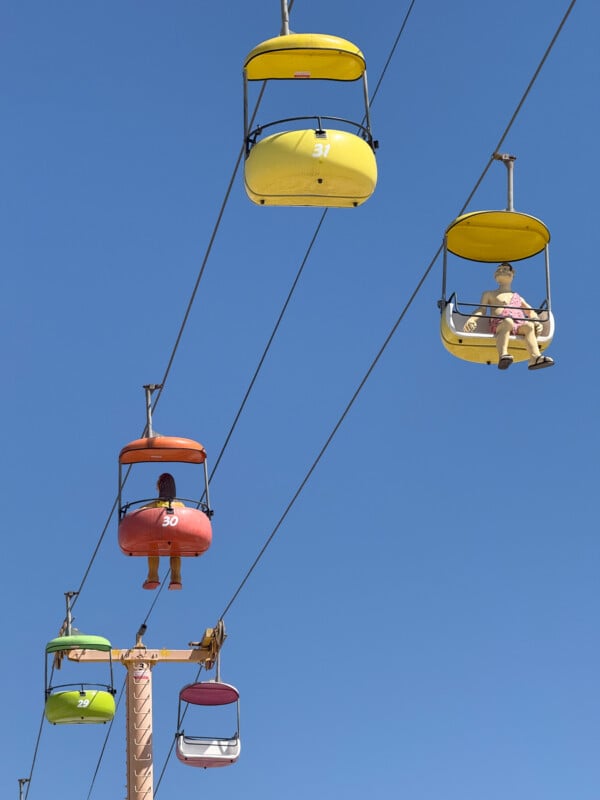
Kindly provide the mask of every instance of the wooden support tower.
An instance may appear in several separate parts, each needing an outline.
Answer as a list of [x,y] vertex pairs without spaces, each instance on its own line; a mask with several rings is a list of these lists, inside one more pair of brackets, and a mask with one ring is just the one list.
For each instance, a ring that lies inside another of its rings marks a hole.
[[[135,646],[129,649],[115,649],[111,651],[113,662],[121,662],[127,668],[126,696],[127,718],[127,800],[154,800],[152,736],[152,672],[157,663],[196,663],[210,670],[214,666],[225,637],[224,625],[221,619],[215,628],[208,628],[200,642],[192,642],[188,650],[150,649],[141,641],[147,626],[142,626],[138,632]],[[67,653],[69,660],[81,662],[99,662],[108,661],[110,653],[90,650],[72,650]]]

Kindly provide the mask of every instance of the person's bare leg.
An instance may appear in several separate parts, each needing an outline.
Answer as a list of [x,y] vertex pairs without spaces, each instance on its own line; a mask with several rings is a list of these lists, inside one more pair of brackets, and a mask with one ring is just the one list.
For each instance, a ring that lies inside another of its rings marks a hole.
[[509,318],[505,318],[499,325],[496,332],[496,345],[499,358],[503,356],[509,355],[508,350],[509,337],[513,329],[513,321]]
[[513,356],[508,352],[509,337],[513,330],[513,321],[509,318],[505,318],[498,326],[496,333],[496,345],[498,353],[498,368],[505,370],[513,363]]
[[160,585],[159,574],[159,564],[160,560],[159,556],[148,556],[148,576],[142,587],[148,589],[155,589]]
[[518,334],[523,336],[530,358],[530,363],[533,363],[541,355],[537,341],[534,324],[531,322],[526,322],[519,326],[518,330]]
[[170,560],[171,576],[170,580],[169,589],[173,590],[177,590],[182,588],[181,568],[181,558],[178,556],[171,556]]

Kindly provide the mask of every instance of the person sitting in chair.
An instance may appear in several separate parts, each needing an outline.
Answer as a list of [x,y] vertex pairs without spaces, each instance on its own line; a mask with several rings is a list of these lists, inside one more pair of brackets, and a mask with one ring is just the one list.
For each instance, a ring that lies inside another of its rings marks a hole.
[[529,356],[529,371],[554,366],[553,358],[541,354],[536,337],[542,333],[543,327],[535,310],[517,293],[511,287],[515,272],[511,264],[504,262],[497,267],[494,276],[499,288],[495,290],[484,291],[479,307],[465,323],[463,328],[464,332],[474,332],[477,326],[477,317],[486,315],[488,307],[490,311],[490,332],[496,336],[496,344],[498,352],[498,369],[506,370],[515,360],[508,350],[510,335],[523,335]]
[[[162,473],[157,480],[158,499],[144,508],[167,507],[183,507],[184,503],[174,500],[176,493],[176,486],[174,478],[170,473]],[[159,571],[160,556],[148,555],[148,576],[142,585],[144,589],[153,590],[160,586]],[[181,556],[170,556],[170,577],[169,590],[178,590],[182,589],[181,568]]]

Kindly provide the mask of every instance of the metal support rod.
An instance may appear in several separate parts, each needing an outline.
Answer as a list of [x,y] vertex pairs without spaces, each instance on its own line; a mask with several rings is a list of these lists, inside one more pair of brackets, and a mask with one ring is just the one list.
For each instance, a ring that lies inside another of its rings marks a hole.
[[205,490],[206,503],[208,511],[210,517],[211,505],[210,507],[209,488],[209,477],[207,464],[206,457],[203,464],[204,468]]
[[550,279],[550,271],[549,252],[549,248],[547,243],[545,249],[545,266],[546,288],[547,307],[549,316],[552,312],[551,294]]
[[154,384],[149,384],[143,386],[146,396],[146,408],[147,430],[147,436],[151,439],[154,435],[152,424],[152,393],[156,390],[162,388],[162,385]]
[[365,108],[365,122],[369,137],[369,144],[373,145],[372,144],[372,136],[370,114],[370,106],[368,89],[366,69],[363,73],[363,89]]
[[72,622],[71,599],[76,596],[77,596],[78,592],[74,591],[65,592],[66,610],[66,635],[71,637],[72,633]]
[[494,153],[493,158],[503,162],[507,168],[507,211],[514,211],[514,183],[513,179],[514,163],[516,160],[516,156],[507,154]]
[[289,35],[290,32],[289,27],[289,15],[288,0],[281,0],[281,10],[282,20],[281,35]]
[[[442,299],[444,306],[446,299],[446,290],[447,268],[447,235],[445,235],[443,242],[443,264],[442,287]],[[443,306],[440,307],[443,313]]]
[[249,133],[248,114],[248,95],[247,72],[245,68],[243,74],[243,110],[244,114],[243,117],[244,133],[245,155],[247,157],[249,151],[248,138]]
[[30,779],[28,778],[20,778],[18,779],[19,785],[19,796],[20,800],[23,800],[24,795],[23,793],[25,784],[29,783]]

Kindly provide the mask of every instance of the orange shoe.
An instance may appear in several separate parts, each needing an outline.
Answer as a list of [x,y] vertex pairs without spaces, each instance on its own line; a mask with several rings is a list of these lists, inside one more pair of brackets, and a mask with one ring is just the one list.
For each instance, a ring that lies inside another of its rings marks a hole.
[[169,590],[181,590],[182,588],[182,584],[183,583],[175,581],[171,581],[168,587]]
[[143,589],[150,590],[155,590],[160,585],[160,581],[154,580],[145,580],[143,584]]

